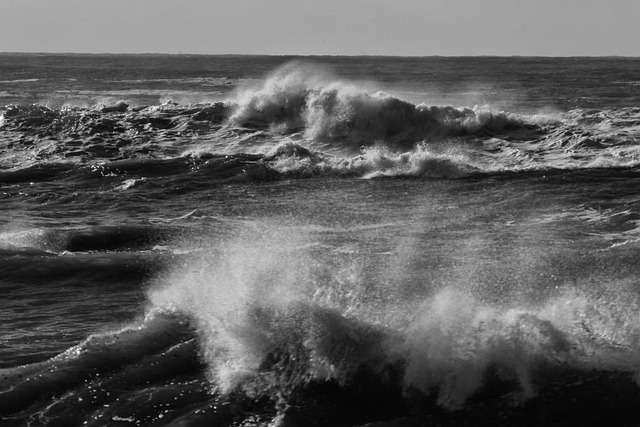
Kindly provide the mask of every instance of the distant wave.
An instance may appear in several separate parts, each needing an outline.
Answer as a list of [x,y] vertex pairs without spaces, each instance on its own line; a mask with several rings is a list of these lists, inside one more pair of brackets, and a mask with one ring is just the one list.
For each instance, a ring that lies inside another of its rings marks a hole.
[[40,81],[40,79],[36,78],[32,78],[30,79],[21,79],[5,80],[1,80],[0,83],[5,84],[24,83],[31,83]]
[[474,159],[454,146],[442,147],[433,147],[426,144],[421,144],[409,151],[398,152],[381,145],[361,149],[363,153],[353,156],[330,156],[311,152],[307,149],[294,143],[285,143],[276,147],[265,156],[264,160],[268,162],[269,167],[282,174],[289,175],[309,176],[318,175],[353,176],[365,178],[401,177],[444,178],[460,178],[474,174],[483,172]]
[[220,77],[216,78],[210,77],[196,77],[194,78],[165,78],[143,79],[131,79],[113,80],[113,82],[122,83],[135,84],[161,83],[166,84],[189,84],[209,86],[231,86],[236,84],[235,80],[225,77]]
[[163,104],[137,107],[121,101],[87,107],[67,106],[57,109],[42,105],[11,105],[0,108],[0,129],[8,148],[0,156],[0,181],[5,183],[47,180],[52,178],[79,179],[119,175],[128,180],[117,185],[122,192],[153,183],[144,178],[186,174],[208,174],[213,183],[228,179],[271,180],[284,175],[301,177],[322,174],[370,178],[389,177],[455,178],[490,173],[609,168],[632,168],[640,165],[640,108],[625,108],[594,110],[573,110],[563,113],[516,114],[495,110],[488,106],[468,108],[414,104],[381,92],[369,93],[355,83],[342,81],[308,64],[291,62],[277,70],[259,86],[249,89],[223,102],[193,104],[168,101]]
[[313,67],[292,63],[277,70],[261,89],[244,93],[237,99],[237,106],[229,120],[232,125],[264,128],[283,133],[302,131],[308,140],[338,140],[356,150],[361,144],[370,145],[379,141],[410,146],[421,140],[433,138],[439,139],[447,136],[502,132],[533,128],[517,116],[484,108],[461,108],[415,105],[381,92],[370,95],[354,85],[338,81],[326,81]]

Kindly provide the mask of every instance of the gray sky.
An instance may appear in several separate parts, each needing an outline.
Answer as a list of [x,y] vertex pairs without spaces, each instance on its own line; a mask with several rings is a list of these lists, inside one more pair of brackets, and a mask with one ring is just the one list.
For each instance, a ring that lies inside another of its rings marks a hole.
[[6,0],[0,0],[0,51],[20,52],[209,53],[335,55],[531,55],[569,56],[576,55],[617,55],[640,56],[640,0],[316,0]]

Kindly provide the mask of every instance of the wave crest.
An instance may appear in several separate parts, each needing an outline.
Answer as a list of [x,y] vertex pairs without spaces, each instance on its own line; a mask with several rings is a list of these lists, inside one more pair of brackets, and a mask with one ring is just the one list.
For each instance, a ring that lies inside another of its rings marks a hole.
[[280,69],[258,90],[246,92],[238,98],[236,108],[230,119],[231,125],[266,128],[284,133],[303,132],[306,138],[312,140],[337,140],[344,141],[354,148],[380,141],[410,145],[423,139],[488,132],[494,133],[531,127],[517,116],[503,112],[494,111],[487,107],[461,108],[420,105],[415,105],[382,92],[369,94],[355,84],[328,79],[324,74],[316,74],[307,66],[289,64]]

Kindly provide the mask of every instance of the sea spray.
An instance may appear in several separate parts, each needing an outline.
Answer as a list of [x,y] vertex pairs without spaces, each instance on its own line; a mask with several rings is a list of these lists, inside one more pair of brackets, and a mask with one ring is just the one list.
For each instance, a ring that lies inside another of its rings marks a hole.
[[230,391],[247,376],[255,372],[266,355],[271,350],[269,340],[254,327],[251,312],[255,307],[280,307],[295,299],[305,285],[306,270],[310,261],[299,257],[298,248],[302,243],[293,235],[282,230],[277,234],[263,234],[264,230],[247,230],[243,238],[221,243],[219,247],[212,247],[196,256],[184,266],[163,279],[165,283],[161,288],[152,290],[150,294],[151,303],[155,306],[169,308],[192,316],[198,327],[205,360],[209,363],[212,378],[223,390]]
[[[252,395],[275,395],[284,409],[288,400],[308,384],[327,382],[349,385],[362,369],[375,374],[402,366],[401,388],[409,394],[419,391],[449,410],[462,408],[468,400],[500,383],[513,393],[513,403],[522,403],[550,385],[547,373],[559,368],[637,371],[636,365],[617,362],[636,353],[638,329],[629,300],[616,309],[608,296],[604,305],[597,293],[587,294],[572,285],[546,291],[534,299],[514,289],[491,303],[483,287],[459,276],[458,282],[440,283],[431,289],[393,281],[384,271],[398,269],[398,257],[379,258],[378,264],[360,259],[356,253],[338,251],[318,257],[318,248],[326,248],[311,231],[264,222],[252,223],[192,256],[190,260],[166,276],[148,293],[153,306],[186,314],[195,323],[204,362],[208,365],[211,384],[224,394],[241,390]],[[611,284],[610,290],[620,290],[620,284]]]
[[514,381],[519,387],[519,399],[534,397],[535,391],[531,370],[537,367],[537,363],[564,359],[569,356],[570,344],[566,337],[548,321],[524,310],[513,309],[501,310],[454,289],[444,289],[425,301],[407,334],[408,360],[405,381],[408,386],[417,388],[428,394],[436,390],[438,403],[449,409],[460,408],[467,399],[484,387],[488,370],[496,368],[502,381]]

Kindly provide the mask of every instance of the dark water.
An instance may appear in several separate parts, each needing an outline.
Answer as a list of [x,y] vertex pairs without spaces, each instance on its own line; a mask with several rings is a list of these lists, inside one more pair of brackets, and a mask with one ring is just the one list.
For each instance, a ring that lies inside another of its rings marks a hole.
[[0,415],[3,425],[339,426],[496,425],[635,425],[640,421],[638,371],[640,360],[640,192],[640,95],[640,60],[625,58],[451,58],[54,55],[1,54],[0,59],[0,253]]

